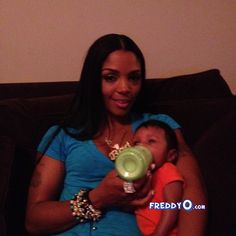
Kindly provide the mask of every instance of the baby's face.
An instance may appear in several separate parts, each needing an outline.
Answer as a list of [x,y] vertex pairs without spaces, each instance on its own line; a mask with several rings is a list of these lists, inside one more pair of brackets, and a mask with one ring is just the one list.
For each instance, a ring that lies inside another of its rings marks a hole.
[[155,163],[157,168],[158,168],[164,164],[167,160],[168,155],[168,151],[167,144],[165,136],[165,132],[163,129],[156,127],[142,127],[136,132],[134,136],[133,143],[135,145],[142,145],[148,148],[151,152]]

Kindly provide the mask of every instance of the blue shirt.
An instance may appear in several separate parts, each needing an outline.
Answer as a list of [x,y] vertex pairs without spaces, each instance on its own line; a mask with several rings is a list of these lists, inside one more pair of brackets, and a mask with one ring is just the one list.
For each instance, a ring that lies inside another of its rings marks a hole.
[[[72,198],[74,194],[78,192],[82,188],[96,188],[100,182],[114,167],[114,163],[110,160],[101,152],[97,148],[92,140],[80,141],[75,139],[68,135],[62,130],[60,130],[47,149],[45,155],[64,163],[65,167],[65,172],[64,185],[60,197],[60,201],[68,200]],[[71,236],[69,235],[90,236],[125,236],[129,235],[136,236],[141,235],[136,223],[136,220],[134,214],[123,212],[116,208],[110,208],[105,211],[102,218],[96,222],[92,222],[80,223],[65,232],[57,234],[55,235]],[[165,122],[173,129],[180,128],[179,124],[173,120],[170,116],[162,114],[152,114],[144,113],[146,114],[136,115],[132,114],[132,128],[133,132],[142,123],[147,120],[154,119]],[[53,126],[47,131],[38,147],[38,152],[43,152],[48,142],[52,137],[58,126]]]

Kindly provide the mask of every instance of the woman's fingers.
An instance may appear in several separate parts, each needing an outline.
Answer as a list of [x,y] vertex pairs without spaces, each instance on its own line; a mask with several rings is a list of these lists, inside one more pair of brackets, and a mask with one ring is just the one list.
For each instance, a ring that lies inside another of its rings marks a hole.
[[138,181],[134,182],[134,187],[137,191],[136,197],[138,198],[142,198],[146,196],[151,189],[152,176],[151,171],[148,171],[147,175],[142,179]]
[[123,205],[130,206],[128,205],[137,206],[141,206],[147,203],[151,199],[152,195],[151,183],[152,177],[151,171],[143,178],[133,183],[134,189],[137,190],[133,193],[126,193],[124,190],[124,181],[117,175],[116,171],[112,170],[114,171],[109,172],[107,176],[102,180],[98,187],[91,191],[90,196],[93,204],[99,208],[105,208],[111,206],[119,206]]

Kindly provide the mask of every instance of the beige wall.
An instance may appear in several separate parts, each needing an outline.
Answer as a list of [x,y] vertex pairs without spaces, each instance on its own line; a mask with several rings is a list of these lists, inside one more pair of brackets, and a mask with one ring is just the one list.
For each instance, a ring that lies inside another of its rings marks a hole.
[[0,24],[0,61],[0,83],[23,82],[56,81],[77,80],[79,76],[83,58],[89,45],[98,37],[104,34],[112,32],[124,33],[132,37],[141,47],[146,57],[148,77],[164,77],[200,71],[212,68],[218,68],[236,95],[236,71],[235,67],[236,55],[236,0],[197,0],[114,0],[0,0],[1,17]]

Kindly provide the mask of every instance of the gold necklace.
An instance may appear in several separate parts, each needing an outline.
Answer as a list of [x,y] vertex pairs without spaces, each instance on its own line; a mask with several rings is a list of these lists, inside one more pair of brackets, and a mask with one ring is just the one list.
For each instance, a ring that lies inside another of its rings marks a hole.
[[[114,161],[121,151],[125,149],[126,148],[131,147],[130,143],[127,140],[126,143],[122,146],[121,147],[118,143],[113,145],[112,142],[112,140],[107,137],[105,137],[104,141],[110,149],[111,150],[108,155],[110,159],[110,160]],[[123,134],[121,139],[122,141],[126,134],[126,133],[125,131],[124,134]]]

